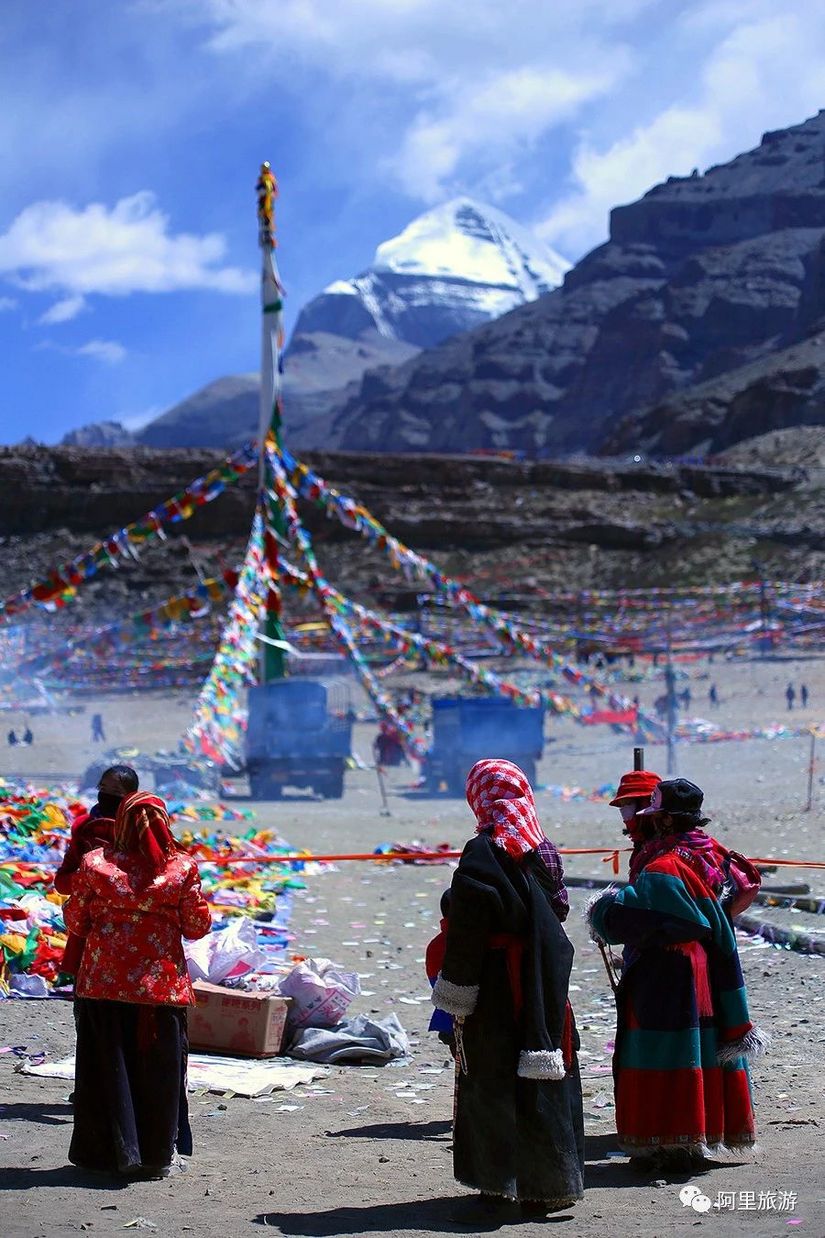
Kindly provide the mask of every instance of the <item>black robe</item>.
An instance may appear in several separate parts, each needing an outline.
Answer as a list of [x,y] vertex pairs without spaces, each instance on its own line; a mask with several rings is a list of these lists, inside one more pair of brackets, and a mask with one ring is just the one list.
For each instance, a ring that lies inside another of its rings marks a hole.
[[[463,1039],[468,1073],[458,1073],[454,1141],[454,1174],[460,1183],[483,1192],[521,1200],[541,1200],[556,1208],[566,1206],[583,1196],[584,1143],[581,1087],[575,1051],[579,1041],[573,1026],[572,1060],[565,1071],[561,1052],[573,949],[551,905],[549,876],[540,858],[531,852],[516,862],[483,833],[467,843],[451,886],[445,958],[432,998],[437,1006],[463,1020]],[[505,948],[491,948],[490,940],[504,933],[523,939],[521,967],[522,1011],[517,1019]]]

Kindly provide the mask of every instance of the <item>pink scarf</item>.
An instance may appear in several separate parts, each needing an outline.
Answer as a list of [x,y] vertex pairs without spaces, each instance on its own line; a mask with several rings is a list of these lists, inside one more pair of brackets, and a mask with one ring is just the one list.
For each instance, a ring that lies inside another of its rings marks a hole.
[[725,882],[725,876],[720,867],[720,854],[723,850],[718,842],[701,829],[697,828],[684,832],[651,838],[634,851],[630,861],[630,879],[633,883],[646,866],[659,857],[673,851],[681,852],[711,891],[718,896]]
[[515,764],[505,760],[485,759],[476,763],[469,772],[466,785],[466,798],[477,820],[476,832],[491,834],[493,843],[515,858],[537,849],[545,838],[538,820],[532,788],[524,772]]

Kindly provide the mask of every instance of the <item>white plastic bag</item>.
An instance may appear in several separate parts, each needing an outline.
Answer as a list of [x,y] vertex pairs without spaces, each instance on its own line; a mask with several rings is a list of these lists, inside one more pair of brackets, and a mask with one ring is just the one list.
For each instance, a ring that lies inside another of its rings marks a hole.
[[214,930],[207,936],[196,941],[184,941],[184,947],[190,978],[194,980],[201,979],[217,985],[231,975],[243,975],[259,966],[265,959],[265,953],[258,948],[254,923],[246,917],[240,916],[233,919],[225,929]]
[[288,1025],[293,1028],[316,1027],[332,1027],[339,1023],[353,998],[360,993],[360,983],[357,974],[340,970],[328,959],[306,959],[294,967],[281,982],[279,987],[282,994],[292,999],[288,1015]]

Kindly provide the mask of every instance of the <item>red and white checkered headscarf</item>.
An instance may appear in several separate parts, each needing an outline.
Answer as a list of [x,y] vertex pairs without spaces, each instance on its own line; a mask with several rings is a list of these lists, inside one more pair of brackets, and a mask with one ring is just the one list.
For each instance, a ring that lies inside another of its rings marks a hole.
[[477,832],[490,832],[494,843],[516,858],[536,849],[545,838],[538,819],[533,792],[525,773],[516,765],[506,760],[486,759],[477,762],[469,772],[466,784],[466,798],[477,819]]

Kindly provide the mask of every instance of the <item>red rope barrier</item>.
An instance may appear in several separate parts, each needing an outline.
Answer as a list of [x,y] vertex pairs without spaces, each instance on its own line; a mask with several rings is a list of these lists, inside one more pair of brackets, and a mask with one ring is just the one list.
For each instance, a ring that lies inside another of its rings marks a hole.
[[[449,860],[461,858],[462,850],[438,850],[436,851],[397,851],[378,853],[343,853],[325,854],[299,853],[265,857],[249,856],[210,861],[225,866],[254,862],[277,863],[316,862],[321,863],[344,861],[381,861]],[[620,854],[619,849],[587,848],[574,849],[560,848],[559,852],[563,855],[594,854],[603,856],[606,863]],[[620,850],[632,850],[628,848]]]
[[[220,867],[227,867],[245,864],[256,864],[260,866],[301,863],[331,863],[347,861],[404,862],[447,860],[459,859],[462,853],[458,850],[442,850],[438,851],[403,851],[380,853],[328,853],[320,855],[309,853],[293,853],[270,856],[245,856],[210,860],[205,857],[198,857],[203,863],[213,863]],[[632,848],[611,849],[603,848],[558,848],[560,855],[602,855],[602,862],[611,864],[614,874],[619,874],[621,853],[631,852]],[[750,857],[752,863],[767,866],[787,866],[817,869],[825,869],[825,862],[767,857]],[[8,866],[42,868],[42,862],[18,860],[0,861],[0,869]]]
[[[292,863],[305,862],[328,863],[343,861],[408,862],[458,859],[463,852],[456,850],[443,851],[424,851],[373,853],[291,854],[263,859],[259,857],[237,857],[223,861],[213,861],[226,866],[255,862],[272,863]],[[619,874],[620,854],[631,852],[631,847],[617,849],[597,848],[558,848],[560,855],[602,855],[602,862],[612,864],[613,874]],[[791,866],[818,869],[825,869],[825,862],[802,860],[794,860],[765,857],[751,857],[751,862],[767,866]]]

